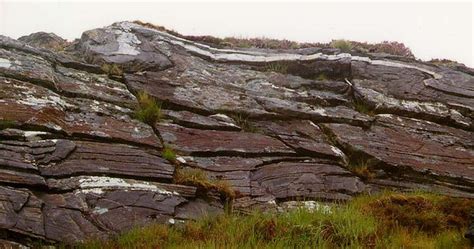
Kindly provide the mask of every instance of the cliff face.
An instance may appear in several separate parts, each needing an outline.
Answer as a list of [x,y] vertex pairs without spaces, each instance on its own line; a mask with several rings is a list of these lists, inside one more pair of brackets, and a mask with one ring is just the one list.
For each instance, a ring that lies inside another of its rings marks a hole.
[[[238,212],[254,208],[276,209],[286,201],[296,199],[314,199],[330,201],[347,200],[358,194],[389,189],[409,190],[418,189],[431,190],[447,195],[474,198],[474,74],[472,69],[461,67],[451,68],[387,54],[341,54],[338,49],[309,48],[289,50],[215,48],[135,23],[124,22],[86,32],[72,45],[54,35],[40,33],[14,40],[0,35],[0,223],[0,229],[8,239],[40,239],[50,241],[74,242],[90,237],[104,237],[147,222],[172,223],[220,212],[230,205]],[[175,183],[176,169],[197,168],[205,171],[210,179],[220,179],[229,183],[237,194],[233,200],[215,190]],[[164,118],[155,124],[149,125],[135,119],[136,97],[142,91],[162,102]],[[168,161],[161,154],[165,146],[176,151],[177,159]]]

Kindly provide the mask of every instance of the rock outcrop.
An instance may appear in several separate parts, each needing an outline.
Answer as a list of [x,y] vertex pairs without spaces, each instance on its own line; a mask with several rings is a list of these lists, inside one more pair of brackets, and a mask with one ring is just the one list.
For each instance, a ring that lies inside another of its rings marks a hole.
[[[86,32],[72,44],[52,34],[36,33],[16,40],[0,36],[0,228],[4,239],[25,243],[36,240],[71,243],[94,237],[107,237],[135,226],[153,222],[174,223],[224,211],[230,202],[212,190],[205,194],[200,187],[176,184],[173,176],[182,168],[198,168],[212,179],[227,181],[237,194],[231,202],[234,211],[244,212],[253,208],[276,209],[288,201],[303,199],[342,201],[362,193],[372,193],[386,189],[409,190],[424,189],[452,196],[474,198],[474,77],[471,69],[460,70],[407,58],[376,54],[353,55],[333,49],[306,49],[284,50],[215,48],[137,23],[122,22]],[[134,112],[138,105],[137,97],[143,91],[161,103],[163,118],[157,123],[147,124],[135,118]],[[176,161],[164,155],[164,149],[172,148],[177,155]],[[122,72],[102,72],[104,65],[114,66]]]

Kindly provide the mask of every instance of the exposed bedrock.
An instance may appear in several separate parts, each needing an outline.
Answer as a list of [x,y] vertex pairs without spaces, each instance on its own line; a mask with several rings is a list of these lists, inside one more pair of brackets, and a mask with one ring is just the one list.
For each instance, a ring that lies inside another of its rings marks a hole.
[[[302,50],[240,49],[219,49],[134,23],[120,22],[107,27],[86,31],[80,39],[70,43],[52,34],[38,33],[16,40],[0,35],[0,221],[1,239],[27,244],[35,240],[71,243],[94,237],[105,238],[139,225],[155,222],[174,224],[227,211],[247,212],[254,208],[277,209],[285,202],[295,200],[343,201],[360,194],[390,189],[407,191],[421,189],[446,195],[474,198],[474,78],[468,69],[450,68],[397,56],[354,55],[316,48]],[[202,186],[177,184],[177,171],[190,168],[203,172],[212,181],[225,181],[235,192],[235,200],[226,199],[216,190],[203,191]],[[138,96],[146,94],[161,104],[161,118],[155,123],[141,121],[135,111],[140,108]]]

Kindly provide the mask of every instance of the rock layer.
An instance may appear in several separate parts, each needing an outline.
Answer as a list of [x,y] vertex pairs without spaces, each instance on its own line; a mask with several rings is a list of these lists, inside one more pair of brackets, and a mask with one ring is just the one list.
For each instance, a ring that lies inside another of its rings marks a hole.
[[[237,194],[231,203],[235,210],[245,212],[253,208],[274,209],[284,202],[296,199],[335,201],[347,200],[358,194],[389,189],[411,190],[418,189],[433,190],[448,195],[474,198],[474,163],[473,114],[474,78],[470,69],[458,70],[401,57],[375,57],[370,54],[357,56],[332,50],[331,54],[323,54],[319,48],[300,50],[219,49],[134,23],[120,22],[107,27],[86,31],[80,39],[70,44],[52,34],[38,33],[15,40],[0,36],[0,190],[0,228],[3,239],[27,243],[34,240],[71,243],[94,237],[106,237],[149,222],[175,223],[211,214],[223,213],[228,202],[212,191],[205,193],[198,187],[174,184],[174,174],[183,167],[201,169],[210,179],[227,181]],[[154,124],[147,124],[135,118],[134,111],[138,102],[136,96],[142,92],[147,93],[161,103],[163,119]],[[104,64],[117,67],[124,72],[116,74],[100,71]],[[175,160],[164,154],[163,147],[178,154]],[[362,176],[357,167],[364,167],[371,174]]]

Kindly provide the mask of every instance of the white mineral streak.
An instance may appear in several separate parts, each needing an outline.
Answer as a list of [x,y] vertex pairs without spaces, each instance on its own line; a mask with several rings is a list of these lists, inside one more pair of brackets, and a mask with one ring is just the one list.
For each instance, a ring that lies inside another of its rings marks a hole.
[[183,163],[187,163],[186,162],[185,158],[184,158],[180,156],[179,156],[175,158],[177,159],[176,160],[179,162],[185,164]]
[[338,148],[334,146],[331,146],[331,150],[337,155],[341,157],[345,157],[344,153]]
[[0,58],[0,68],[10,68],[11,66],[11,64],[10,60],[4,58]]
[[47,134],[47,132],[37,131],[25,131],[24,130],[23,135],[25,138],[29,138],[34,137],[39,135],[43,135]]
[[79,186],[82,190],[82,192],[90,192],[99,194],[103,193],[103,189],[116,189],[139,190],[152,191],[160,194],[167,195],[179,195],[179,193],[175,192],[168,191],[159,187],[148,182],[142,181],[127,181],[123,179],[119,178],[108,177],[98,176],[90,176],[79,179]]

